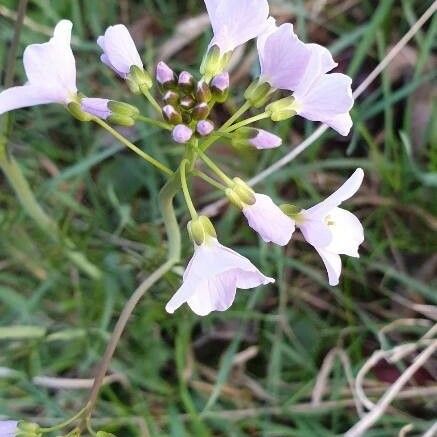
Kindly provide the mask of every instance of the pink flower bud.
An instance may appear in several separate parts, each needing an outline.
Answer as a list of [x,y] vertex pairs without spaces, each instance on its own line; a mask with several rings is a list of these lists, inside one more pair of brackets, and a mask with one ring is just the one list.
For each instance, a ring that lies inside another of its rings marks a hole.
[[211,121],[207,120],[202,120],[197,123],[196,130],[196,132],[201,136],[207,136],[212,133],[214,129],[214,125]]
[[187,143],[191,138],[193,134],[193,131],[187,126],[183,124],[176,125],[172,132],[172,137],[175,142],[182,144]]

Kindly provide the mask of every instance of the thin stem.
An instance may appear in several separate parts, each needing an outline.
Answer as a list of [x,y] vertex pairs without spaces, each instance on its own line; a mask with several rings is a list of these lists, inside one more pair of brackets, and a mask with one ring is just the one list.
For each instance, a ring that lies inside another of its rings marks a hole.
[[186,170],[187,164],[190,164],[190,161],[188,159],[184,159],[181,164],[180,167],[180,171],[181,185],[186,204],[190,213],[192,219],[197,219],[198,215],[189,192],[186,175]]
[[[156,270],[145,280],[140,285],[135,291],[126,303],[119,317],[96,374],[86,407],[87,411],[87,418],[91,417],[100,389],[118,343],[129,319],[136,306],[147,291],[152,286],[160,279],[180,260],[181,244],[181,239],[180,232],[173,205],[173,199],[180,187],[179,174],[174,174],[167,182],[161,191],[159,197],[160,208],[162,213],[168,239],[168,252],[167,261]],[[86,419],[82,426],[86,426]]]
[[172,126],[167,123],[150,118],[142,115],[138,115],[136,118],[141,121],[147,124],[162,128],[163,129],[168,130],[172,130],[173,128]]
[[77,413],[77,414],[61,423],[57,425],[50,427],[44,428],[40,428],[39,431],[43,433],[46,433],[62,429],[81,417],[87,410],[86,407],[82,409]]
[[154,158],[133,144],[117,131],[110,126],[102,120],[94,116],[93,121],[101,126],[122,143],[146,161],[151,164],[164,173],[168,175],[173,175],[173,171],[159,161]]
[[236,121],[246,112],[250,109],[251,105],[247,100],[240,108],[240,109],[235,112],[221,127],[222,128],[218,129],[222,131],[225,130],[229,127]]
[[154,97],[150,92],[149,89],[147,89],[143,87],[141,87],[141,91],[146,98],[149,102],[159,114],[162,114],[162,110],[161,107]]
[[234,186],[234,182],[205,154],[201,151],[199,151],[200,158],[204,161],[206,165],[224,181],[226,185],[230,187]]
[[212,178],[208,175],[201,171],[197,170],[193,171],[193,175],[194,175],[201,178],[202,179],[206,182],[218,189],[224,191],[228,188],[227,187],[219,182]]
[[238,123],[234,124],[226,129],[225,132],[228,133],[236,130],[240,128],[241,127],[248,125],[260,120],[265,119],[270,117],[270,115],[265,112],[263,113],[262,113],[244,120]]

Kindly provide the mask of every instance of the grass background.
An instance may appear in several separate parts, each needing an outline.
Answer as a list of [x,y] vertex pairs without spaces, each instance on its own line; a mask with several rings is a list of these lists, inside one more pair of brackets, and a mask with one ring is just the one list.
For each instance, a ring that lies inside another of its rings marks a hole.
[[[311,405],[311,394],[325,356],[335,346],[345,351],[355,375],[373,351],[381,347],[377,334],[383,326],[400,319],[428,319],[397,330],[387,337],[386,347],[417,339],[433,321],[429,313],[420,312],[421,305],[436,305],[436,214],[437,156],[436,106],[432,104],[437,21],[435,16],[360,98],[353,111],[354,129],[347,139],[329,131],[296,160],[264,181],[257,190],[304,207],[331,193],[359,165],[367,172],[363,188],[347,205],[365,225],[366,239],[360,259],[344,259],[344,274],[340,287],[329,287],[321,261],[299,236],[284,250],[262,244],[243,222],[236,210],[224,209],[214,221],[222,242],[252,259],[266,274],[278,278],[276,285],[239,293],[231,310],[199,319],[185,308],[170,317],[163,307],[180,282],[178,271],[170,273],[139,303],[110,366],[117,380],[103,389],[95,416],[95,425],[121,436],[332,436],[342,434],[358,420],[345,373],[338,359],[334,364],[322,405]],[[137,284],[165,259],[165,238],[156,200],[163,178],[93,125],[77,123],[60,106],[52,105],[14,112],[15,122],[9,145],[45,210],[58,221],[63,231],[105,273],[102,281],[92,281],[78,272],[24,213],[5,179],[0,175],[0,416],[33,419],[43,424],[72,415],[82,407],[88,390],[48,389],[35,384],[35,377],[91,378],[120,309]],[[20,59],[26,44],[45,41],[59,18],[70,18],[74,23],[73,49],[77,58],[79,89],[86,94],[133,102],[147,114],[150,110],[141,99],[133,96],[99,61],[95,40],[108,25],[123,22],[129,26],[148,66],[183,37],[174,37],[176,25],[203,12],[202,1],[150,0],[103,1],[31,0],[20,42],[16,84],[25,81]],[[270,1],[280,21],[292,21],[302,39],[328,45],[339,63],[339,70],[353,75],[355,88],[432,2],[424,0],[300,1]],[[421,388],[436,385],[434,360],[411,381],[419,394],[411,399],[397,401],[365,436],[396,437],[405,425],[413,424],[411,435],[422,435],[436,419],[437,397],[419,395]],[[225,143],[215,148],[215,156],[230,173],[249,178],[278,159],[318,126],[295,119],[275,125],[261,123],[284,138],[284,147],[262,153],[234,152]],[[170,142],[167,134],[140,124],[126,133],[148,152],[174,168],[183,150]],[[232,100],[215,115],[219,123],[241,102],[242,92],[258,68],[250,46],[232,74]],[[171,55],[171,66],[196,72],[210,35],[207,30]],[[0,58],[4,64],[13,32],[13,16],[17,1],[0,0]],[[395,366],[383,361],[369,376],[369,387],[380,394],[411,361],[407,359]],[[199,182],[194,186],[196,205],[202,206],[218,196]],[[183,227],[188,216],[180,199],[177,207]],[[185,260],[192,254],[188,238],[184,238]]]

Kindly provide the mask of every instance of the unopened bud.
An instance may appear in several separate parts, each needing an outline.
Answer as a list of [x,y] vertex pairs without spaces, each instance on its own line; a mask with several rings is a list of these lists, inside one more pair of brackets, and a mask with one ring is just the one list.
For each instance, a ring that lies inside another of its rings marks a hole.
[[195,101],[191,96],[187,95],[185,96],[183,96],[180,100],[180,107],[185,110],[189,110],[193,108],[196,102]]
[[266,108],[266,113],[270,115],[271,119],[276,122],[285,120],[290,118],[297,114],[297,110],[296,112],[297,106],[294,97],[290,96],[285,98],[278,100],[270,104]]
[[253,81],[246,90],[244,94],[245,99],[254,107],[257,108],[264,106],[273,90],[271,86],[266,82]]
[[187,126],[183,124],[176,125],[172,132],[172,137],[175,142],[182,144],[187,143],[191,138],[193,134],[193,131]]
[[196,98],[199,103],[202,102],[208,103],[211,99],[212,98],[212,94],[210,88],[206,82],[201,80],[198,84],[196,91]]
[[218,103],[222,103],[226,101],[228,97],[229,93],[229,88],[230,84],[229,73],[225,72],[218,75],[214,76],[212,80],[210,85],[213,97]]
[[167,105],[162,108],[162,110],[163,118],[168,122],[174,125],[180,124],[182,121],[182,116],[179,111],[178,111],[171,105]]
[[90,98],[84,97],[80,101],[80,106],[82,111],[100,118],[105,120],[113,113],[109,107],[109,99],[94,98]]
[[200,245],[204,243],[208,238],[216,238],[216,232],[214,227],[212,223],[208,217],[204,216],[199,216],[199,217],[190,221],[187,226],[188,232],[191,239],[196,245]]
[[172,69],[165,63],[161,61],[158,64],[156,68],[156,79],[158,83],[161,88],[166,90],[174,87],[176,83],[176,76]]
[[206,103],[199,103],[193,108],[192,113],[192,117],[196,120],[203,120],[207,118],[209,114],[210,110],[208,104]]
[[94,116],[86,112],[81,108],[81,104],[77,102],[71,102],[67,104],[67,108],[71,115],[78,120],[83,122],[87,122],[92,120]]
[[175,106],[179,104],[179,95],[175,92],[170,90],[166,92],[163,97],[163,100],[166,104]]
[[196,130],[196,132],[202,137],[210,135],[214,130],[214,125],[211,121],[207,120],[202,120],[197,123]]
[[282,139],[276,135],[262,129],[253,128],[249,127],[243,127],[233,132],[232,144],[237,147],[241,146],[245,146],[254,147],[258,149],[270,149],[278,147],[282,144]]
[[153,83],[152,79],[149,73],[142,68],[141,68],[136,65],[132,65],[129,70],[128,79],[134,83],[140,89],[142,88],[149,89],[152,87]]
[[180,89],[187,93],[191,93],[194,89],[195,85],[195,81],[193,75],[190,73],[186,71],[182,71],[179,75],[178,81],[178,85]]

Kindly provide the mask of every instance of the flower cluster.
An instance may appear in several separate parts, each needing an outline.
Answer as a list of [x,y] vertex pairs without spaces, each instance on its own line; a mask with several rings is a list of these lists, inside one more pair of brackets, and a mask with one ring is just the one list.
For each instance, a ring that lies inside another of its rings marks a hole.
[[[0,114],[14,109],[49,103],[61,103],[80,121],[97,123],[162,172],[173,181],[178,180],[192,218],[188,226],[189,235],[194,244],[194,254],[185,271],[182,284],[165,308],[170,314],[186,302],[196,314],[203,315],[228,309],[234,300],[237,288],[249,289],[275,281],[262,273],[247,259],[219,242],[213,225],[207,217],[198,215],[189,192],[188,181],[193,177],[200,177],[222,191],[233,205],[241,210],[249,225],[265,242],[283,246],[289,243],[296,229],[300,230],[305,240],[316,249],[326,267],[330,285],[338,285],[342,265],[340,255],[358,257],[358,247],[364,241],[363,229],[357,217],[339,206],[357,192],[365,175],[360,168],[334,193],[325,200],[305,210],[290,204],[276,205],[272,199],[264,194],[254,192],[248,184],[238,177],[229,177],[205,152],[220,138],[234,147],[251,147],[255,149],[269,149],[278,147],[283,143],[279,136],[251,125],[259,120],[270,119],[276,122],[298,115],[312,121],[325,123],[342,135],[348,135],[352,122],[349,112],[353,105],[350,78],[343,74],[330,72],[337,66],[328,50],[320,45],[301,42],[290,24],[276,25],[274,18],[270,17],[267,0],[205,0],[214,35],[201,64],[199,78],[186,70],[176,74],[166,63],[158,62],[154,75],[148,72],[126,27],[121,25],[110,26],[97,42],[102,50],[101,61],[115,72],[135,94],[142,94],[156,111],[156,118],[148,118],[132,105],[103,98],[87,97],[77,91],[75,62],[70,46],[72,23],[64,19],[56,26],[52,39],[48,43],[31,45],[25,50],[23,60],[28,82],[24,85],[11,88],[0,93]],[[213,120],[213,107],[227,100],[230,93],[230,80],[227,68],[234,49],[256,37],[261,73],[244,92],[245,104],[222,125]],[[107,123],[130,126],[138,122],[145,122],[169,131],[174,142],[184,145],[184,155],[177,169],[173,171],[124,138]],[[206,174],[197,167],[197,161],[202,161],[212,174]],[[239,120],[249,109],[260,112],[244,120]],[[158,100],[151,91],[155,85],[161,95]]]

